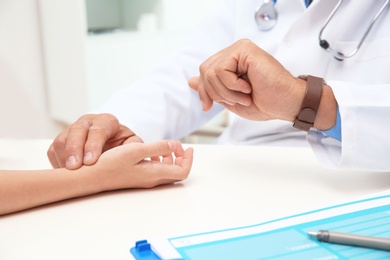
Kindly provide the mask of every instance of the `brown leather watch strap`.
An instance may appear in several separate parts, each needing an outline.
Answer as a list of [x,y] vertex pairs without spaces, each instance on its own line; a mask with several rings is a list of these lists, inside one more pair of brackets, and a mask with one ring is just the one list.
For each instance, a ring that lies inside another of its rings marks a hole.
[[298,77],[307,81],[306,88],[306,92],[301,107],[300,111],[297,117],[294,121],[293,126],[294,127],[300,130],[307,131],[313,126],[322,95],[323,86],[325,82],[322,78],[312,76],[308,75],[309,76],[300,76]]

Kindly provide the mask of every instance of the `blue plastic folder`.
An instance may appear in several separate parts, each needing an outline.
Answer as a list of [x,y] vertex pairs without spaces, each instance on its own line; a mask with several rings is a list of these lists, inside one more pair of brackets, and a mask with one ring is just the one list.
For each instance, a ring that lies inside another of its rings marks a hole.
[[321,229],[372,236],[386,237],[390,239],[390,191],[385,192],[330,206],[249,226],[164,239],[154,239],[138,241],[129,251],[136,260],[146,259],[150,260],[167,259],[222,260],[271,259],[285,260],[294,259],[350,259],[354,260],[367,259],[390,259],[390,252],[357,247],[325,243],[310,239],[306,231],[316,231]]

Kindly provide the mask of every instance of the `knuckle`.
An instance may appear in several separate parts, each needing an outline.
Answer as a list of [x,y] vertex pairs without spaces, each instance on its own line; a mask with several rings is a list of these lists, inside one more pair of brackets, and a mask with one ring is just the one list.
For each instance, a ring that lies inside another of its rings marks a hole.
[[133,132],[133,136],[135,137],[133,137],[136,142],[143,143],[144,142],[143,139],[136,135],[135,136]]
[[91,121],[87,120],[80,119],[74,123],[69,127],[69,131],[83,131],[87,130],[90,126],[90,122]]
[[51,145],[48,149],[46,155],[47,153],[47,157],[51,160],[53,159],[55,155],[55,151],[53,145]]
[[49,148],[48,152],[53,152],[54,154],[54,151],[61,149],[65,146],[66,142],[66,138],[65,138],[61,136],[58,137],[54,140],[52,144]]
[[92,151],[90,150],[95,151],[96,151],[100,149],[101,149],[102,145],[98,142],[93,140],[90,140],[90,142],[89,140],[87,144],[86,142],[85,149],[85,150]]
[[210,78],[214,77],[216,72],[215,69],[213,71],[209,70],[204,73],[206,77],[206,78]]
[[245,38],[239,40],[238,39],[237,44],[244,45],[250,44],[251,42],[249,39]]
[[79,146],[76,144],[67,144],[65,147],[65,153],[68,154],[73,154],[78,150]]
[[117,118],[113,115],[108,113],[103,113],[101,114],[100,115],[101,119],[104,121],[108,122],[112,124],[119,124],[119,122]]
[[221,75],[224,71],[224,67],[220,66],[222,67],[218,67],[214,68],[214,73],[217,75]]
[[107,134],[110,134],[112,132],[118,132],[121,128],[121,126],[118,119],[114,116],[112,114],[104,113],[102,114],[100,114],[99,117],[94,123],[91,127],[93,130],[98,129],[100,129],[97,131],[106,131]]
[[122,135],[128,137],[126,138],[133,137],[135,138],[138,137],[132,130],[127,127],[123,125],[119,125],[118,132],[122,134]]
[[207,71],[209,66],[208,66],[205,62],[201,64],[199,68],[200,72],[202,73],[200,74],[205,74]]
[[106,125],[93,125],[89,128],[89,132],[91,135],[98,136],[109,136],[110,134],[110,128]]

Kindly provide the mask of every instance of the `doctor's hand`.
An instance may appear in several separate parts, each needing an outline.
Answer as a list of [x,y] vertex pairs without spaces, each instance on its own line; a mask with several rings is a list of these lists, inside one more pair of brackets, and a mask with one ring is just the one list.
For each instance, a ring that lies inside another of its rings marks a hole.
[[294,115],[298,114],[305,90],[305,83],[294,78],[277,60],[250,41],[246,40],[241,40],[212,56],[200,66],[200,76],[190,79],[189,84],[193,89],[197,91],[202,102],[203,110],[208,111],[212,106],[214,101],[221,104],[231,111],[247,119],[260,121],[273,119],[294,120]]
[[[294,121],[299,112],[306,90],[306,82],[301,79],[293,77],[277,60],[249,40],[240,40],[223,50],[212,56],[200,65],[200,77],[192,77],[189,82],[190,87],[198,92],[204,111],[208,111],[212,106],[214,101],[221,104],[229,110],[246,119],[261,121],[277,119],[290,121]],[[325,86],[323,90],[323,94],[314,126],[320,129],[330,129],[335,123],[337,103],[329,86]]]
[[79,118],[78,120],[57,136],[47,151],[48,158],[53,168],[60,168],[65,167],[72,170],[80,168],[83,165],[94,165],[102,153],[114,147],[128,143],[143,142],[135,133],[123,125],[122,126],[112,114],[88,114]]

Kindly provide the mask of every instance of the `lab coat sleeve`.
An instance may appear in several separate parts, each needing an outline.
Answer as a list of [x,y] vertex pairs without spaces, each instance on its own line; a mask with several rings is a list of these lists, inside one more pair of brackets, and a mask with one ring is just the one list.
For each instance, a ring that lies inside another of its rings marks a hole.
[[234,1],[228,0],[220,3],[217,9],[213,12],[190,34],[186,38],[178,49],[153,66],[147,75],[131,86],[116,93],[107,100],[104,105],[93,113],[109,113],[115,115],[121,124],[126,125],[145,141],[153,141],[163,139],[179,139],[196,130],[224,108],[216,103],[210,112],[203,112],[197,93],[188,87],[188,81],[190,77],[199,75],[199,67],[202,62],[215,53],[233,42],[232,15],[234,15]]
[[308,135],[308,140],[316,155],[324,164],[330,168],[374,171],[385,172],[390,171],[390,140],[389,136],[390,120],[390,103],[389,84],[366,85],[357,85],[352,83],[340,82],[328,82],[332,89],[338,102],[341,119],[342,142],[339,142],[332,138],[325,136],[319,131],[311,131]]

